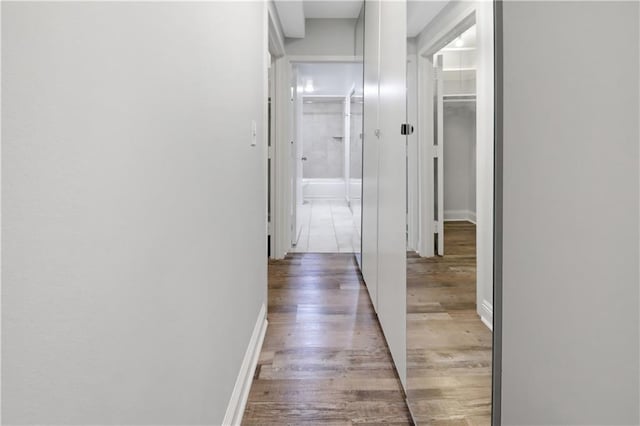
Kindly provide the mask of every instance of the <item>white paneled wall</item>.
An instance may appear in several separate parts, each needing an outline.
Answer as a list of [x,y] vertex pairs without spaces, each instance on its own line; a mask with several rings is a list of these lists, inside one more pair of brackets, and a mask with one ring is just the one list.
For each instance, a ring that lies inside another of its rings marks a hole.
[[378,185],[379,139],[376,135],[378,127],[379,107],[379,48],[378,44],[379,28],[380,1],[367,1],[365,5],[364,82],[364,114],[363,118],[364,128],[363,142],[362,215],[362,273],[370,296],[375,309],[378,308]]
[[406,383],[406,246],[405,233],[406,211],[406,138],[400,134],[400,126],[406,119],[406,1],[393,2],[376,0],[366,2],[365,47],[365,108],[364,177],[363,229],[363,260],[364,276],[376,305],[378,315],[402,383]]
[[465,220],[475,222],[476,212],[475,206],[476,178],[476,119],[475,102],[444,101],[444,110],[444,216],[445,220]]

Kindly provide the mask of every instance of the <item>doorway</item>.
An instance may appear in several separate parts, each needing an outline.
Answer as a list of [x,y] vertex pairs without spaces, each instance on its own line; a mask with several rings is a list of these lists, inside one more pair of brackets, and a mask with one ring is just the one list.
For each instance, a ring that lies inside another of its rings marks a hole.
[[291,189],[292,193],[292,231],[291,252],[337,253],[356,253],[360,251],[360,229],[362,174],[362,63],[351,63],[297,62],[292,64],[293,122],[293,152],[291,168],[293,177]]
[[407,399],[415,424],[430,424],[454,420],[477,424],[491,424],[493,412],[492,390],[493,324],[493,121],[493,22],[491,5],[477,4],[447,6],[439,16],[439,31],[426,37],[416,40],[415,73],[413,93],[408,93],[408,117],[416,117],[419,136],[407,140],[408,212],[407,265]]
[[476,26],[473,25],[434,55],[435,77],[436,138],[435,143],[439,155],[434,158],[434,213],[438,222],[434,250],[437,255],[443,256],[447,253],[455,253],[458,247],[452,247],[451,251],[447,250],[446,239],[455,245],[459,245],[455,237],[446,238],[447,230],[466,230],[475,256],[476,204],[476,49]]

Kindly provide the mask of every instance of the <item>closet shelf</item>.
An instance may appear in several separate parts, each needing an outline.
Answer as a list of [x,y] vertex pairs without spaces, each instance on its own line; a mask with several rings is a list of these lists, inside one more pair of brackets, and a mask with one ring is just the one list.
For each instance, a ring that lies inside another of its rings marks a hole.
[[443,68],[443,72],[452,72],[471,71],[476,71],[476,68],[474,67],[458,67],[454,68]]

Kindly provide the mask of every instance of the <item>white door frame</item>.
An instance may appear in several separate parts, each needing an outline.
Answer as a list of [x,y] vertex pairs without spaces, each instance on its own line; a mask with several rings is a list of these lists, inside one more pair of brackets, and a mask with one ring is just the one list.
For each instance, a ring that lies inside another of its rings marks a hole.
[[437,164],[437,179],[434,187],[438,190],[434,190],[437,195],[437,220],[432,223],[435,225],[435,233],[437,233],[437,255],[442,256],[445,254],[444,247],[444,128],[444,113],[443,94],[444,88],[443,61],[444,59],[442,55],[434,55],[435,63],[436,93],[436,103],[437,107],[435,112],[436,122],[436,143],[433,149],[433,160],[429,164]]
[[344,95],[343,102],[343,155],[344,167],[343,174],[345,182],[345,199],[350,209],[351,207],[351,174],[350,167],[351,169],[350,158],[351,134],[350,130],[351,126],[351,95],[354,90],[353,86],[345,96]]
[[461,33],[475,22],[475,4],[464,9],[447,22],[445,22],[441,31],[418,51],[418,126],[420,130],[419,135],[418,150],[420,158],[418,176],[420,221],[419,222],[418,253],[424,257],[431,257],[435,255],[435,239],[434,235],[437,231],[434,212],[435,196],[433,179],[434,173],[433,159],[434,155],[433,139],[435,135],[433,99],[435,94],[434,90],[435,72],[433,56],[451,40]]
[[420,227],[419,222],[421,217],[418,204],[421,197],[418,192],[418,166],[420,163],[418,151],[418,136],[421,126],[418,120],[418,109],[417,105],[418,101],[417,61],[418,59],[416,54],[407,54],[407,118],[406,122],[414,125],[414,133],[407,136],[407,243],[407,250],[418,252],[419,231]]
[[420,216],[418,246],[418,251],[421,256],[428,257],[434,255],[433,184],[433,149],[432,145],[433,129],[433,66],[431,57],[466,28],[475,22],[478,36],[477,40],[476,103],[476,206],[477,226],[476,230],[477,252],[477,310],[483,322],[492,330],[493,324],[493,244],[494,226],[493,222],[494,178],[494,81],[493,4],[489,2],[462,2],[448,4],[439,16],[437,26],[433,26],[419,36],[418,67],[418,106],[419,150],[420,164],[418,173],[419,177],[419,208]]
[[[266,155],[271,159],[270,181],[271,185],[270,191],[271,221],[267,224],[270,237],[271,235],[269,246],[270,258],[276,258],[278,249],[281,243],[278,239],[278,229],[282,221],[278,218],[277,201],[277,185],[281,182],[275,167],[278,143],[283,133],[283,127],[280,119],[283,115],[282,106],[282,70],[287,68],[283,64],[285,56],[284,38],[275,6],[272,2],[266,3],[268,19],[268,52],[271,56],[271,81],[270,85],[271,107],[271,116],[270,120],[271,130],[271,146]],[[269,92],[265,101],[265,106],[268,101]],[[267,177],[264,184],[268,182]]]
[[274,99],[272,99],[272,109],[275,113],[273,124],[275,131],[275,138],[272,143],[273,151],[271,165],[273,171],[272,190],[272,242],[271,259],[283,259],[291,245],[291,228],[290,213],[292,196],[290,187],[291,177],[290,163],[292,135],[289,116],[292,112],[291,87],[290,83],[291,75],[291,66],[287,57],[283,56],[274,60],[274,70],[273,74],[276,86]]
[[274,105],[276,137],[272,162],[272,167],[275,171],[272,189],[273,200],[272,209],[273,228],[271,258],[282,259],[291,249],[292,233],[292,217],[291,207],[293,194],[290,183],[292,178],[291,162],[294,137],[292,124],[293,108],[291,90],[292,65],[299,63],[311,62],[318,63],[362,63],[362,56],[282,56],[274,61],[274,76],[277,94],[271,105]]

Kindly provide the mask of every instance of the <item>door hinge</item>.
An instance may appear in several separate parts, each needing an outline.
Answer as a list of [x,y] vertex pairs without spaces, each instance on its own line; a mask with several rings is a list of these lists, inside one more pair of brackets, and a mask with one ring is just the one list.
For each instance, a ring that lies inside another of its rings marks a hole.
[[440,153],[439,146],[437,145],[433,145],[433,156],[434,158],[438,158],[440,157]]
[[267,152],[269,160],[270,159],[274,158],[273,157],[273,146],[269,146]]
[[439,233],[440,231],[440,222],[438,221],[434,221],[434,233]]

